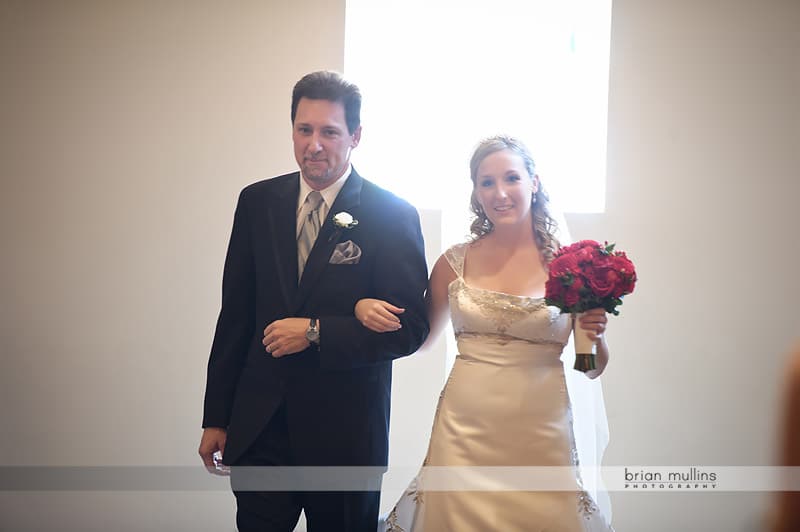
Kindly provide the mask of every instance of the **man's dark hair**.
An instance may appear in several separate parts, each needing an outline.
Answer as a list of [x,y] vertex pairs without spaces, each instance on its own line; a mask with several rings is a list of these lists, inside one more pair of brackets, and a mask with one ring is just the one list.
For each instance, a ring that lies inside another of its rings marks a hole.
[[331,71],[318,71],[306,75],[295,84],[292,95],[291,114],[291,120],[294,125],[298,104],[301,98],[324,100],[343,104],[345,116],[348,131],[351,135],[360,125],[361,94],[357,86],[343,78],[339,73]]

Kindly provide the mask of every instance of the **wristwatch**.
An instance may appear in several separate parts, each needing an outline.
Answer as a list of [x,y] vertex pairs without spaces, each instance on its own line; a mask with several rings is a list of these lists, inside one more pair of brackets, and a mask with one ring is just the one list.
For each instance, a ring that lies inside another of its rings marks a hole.
[[317,319],[315,318],[310,318],[309,326],[305,334],[306,339],[311,343],[318,346],[320,337]]

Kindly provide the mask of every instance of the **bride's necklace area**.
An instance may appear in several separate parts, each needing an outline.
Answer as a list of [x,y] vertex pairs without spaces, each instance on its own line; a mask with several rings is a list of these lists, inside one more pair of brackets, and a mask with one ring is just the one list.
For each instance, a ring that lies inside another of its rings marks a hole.
[[[505,257],[499,259],[497,252],[488,246],[476,254],[474,249],[465,256],[464,273],[464,280],[469,286],[518,297],[538,298],[543,297],[547,273],[543,266],[536,271],[530,268],[533,257],[515,258],[516,253],[512,253]],[[541,261],[541,256],[537,249],[536,260]],[[468,262],[472,267],[468,271],[467,266]]]

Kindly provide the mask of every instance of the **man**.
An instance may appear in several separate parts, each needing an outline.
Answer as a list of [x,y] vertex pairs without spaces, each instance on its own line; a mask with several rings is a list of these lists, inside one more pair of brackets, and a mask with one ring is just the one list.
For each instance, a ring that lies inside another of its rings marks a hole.
[[[392,360],[415,352],[429,333],[423,298],[428,278],[418,214],[411,205],[360,177],[349,161],[361,138],[360,114],[361,96],[358,88],[333,72],[316,72],[303,77],[293,88],[291,115],[295,156],[301,171],[252,184],[243,190],[238,201],[223,277],[222,305],[209,361],[200,454],[207,467],[214,468],[213,453],[222,451],[224,465],[242,466],[387,466],[388,436]],[[292,531],[303,508],[310,531],[375,531],[380,492],[237,491],[235,466],[232,484],[237,501],[237,524],[240,530]],[[369,332],[354,316],[355,302],[367,296],[392,301],[404,309],[398,330],[385,334]]]

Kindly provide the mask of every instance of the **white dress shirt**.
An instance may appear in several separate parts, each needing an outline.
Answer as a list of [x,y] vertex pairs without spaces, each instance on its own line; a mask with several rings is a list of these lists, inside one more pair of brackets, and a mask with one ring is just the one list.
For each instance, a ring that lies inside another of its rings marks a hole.
[[[352,171],[352,165],[349,165],[347,171],[338,179],[326,188],[319,191],[322,196],[323,200],[319,210],[320,227],[322,226],[335,200]],[[308,216],[310,207],[306,203],[306,198],[313,190],[301,175],[296,216],[296,238],[299,236],[302,225],[302,221]]]

